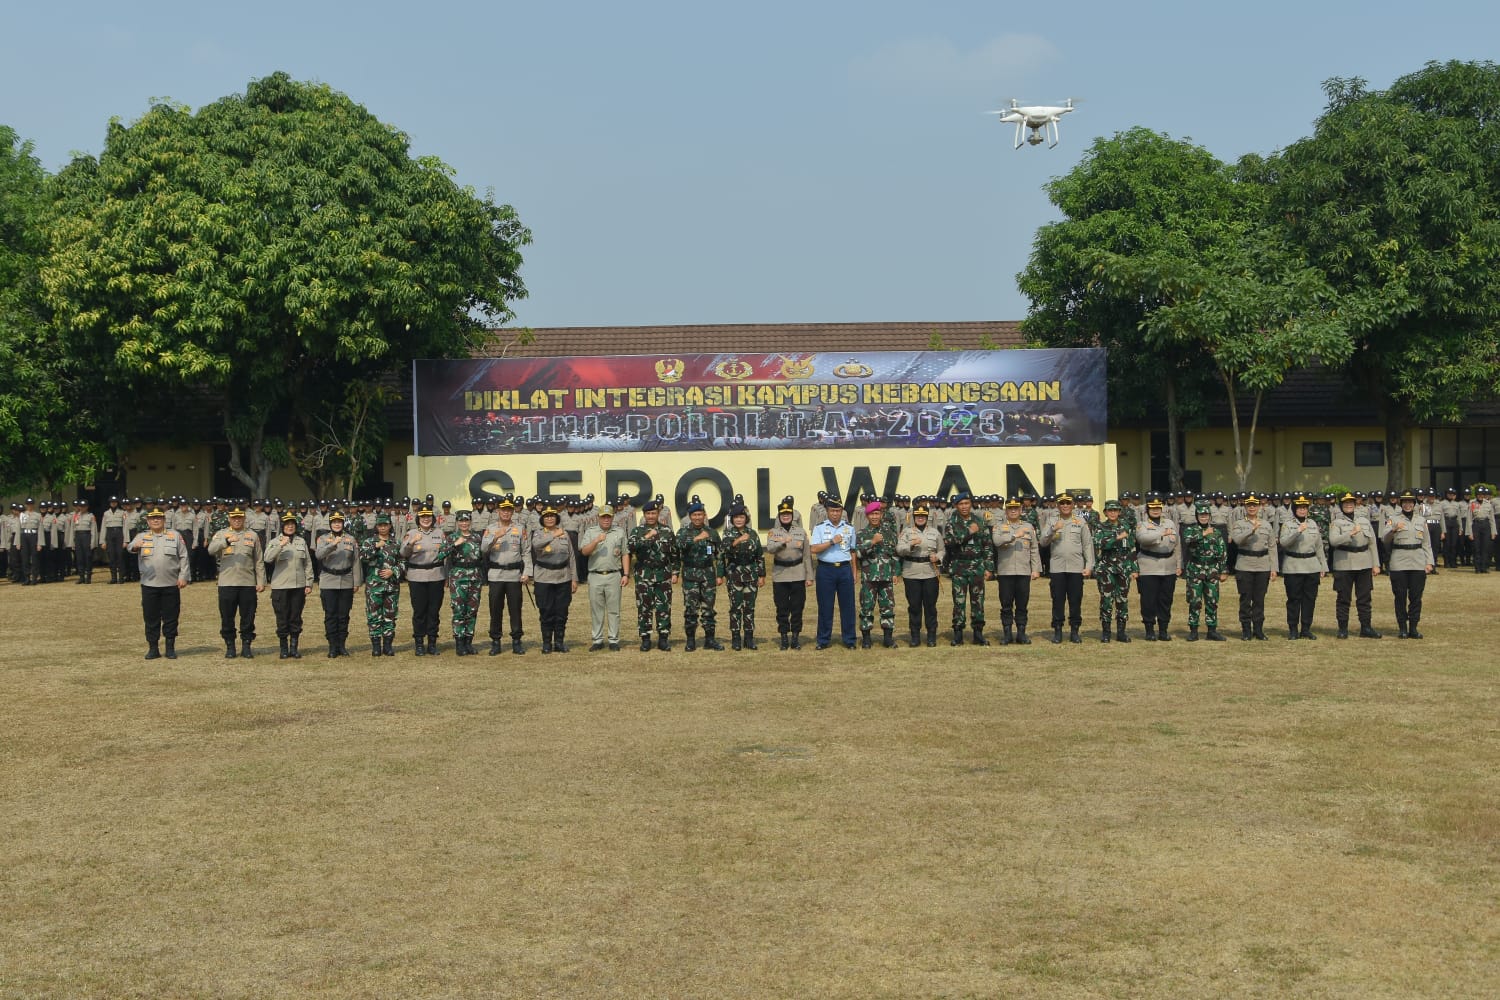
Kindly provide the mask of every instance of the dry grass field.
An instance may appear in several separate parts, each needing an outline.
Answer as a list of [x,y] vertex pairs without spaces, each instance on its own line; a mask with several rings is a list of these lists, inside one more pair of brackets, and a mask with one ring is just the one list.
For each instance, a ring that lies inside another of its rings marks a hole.
[[[1387,584],[1376,583],[1378,641],[1332,639],[1332,593],[1320,595],[1320,642],[1196,643],[1173,644],[1086,645],[780,653],[695,652],[587,654],[587,605],[575,605],[568,655],[485,656],[457,657],[414,659],[404,633],[398,658],[371,659],[357,618],[351,659],[327,661],[315,597],[309,606],[308,657],[244,661],[222,659],[211,584],[188,588],[180,660],[144,662],[136,587],[0,586],[0,752],[0,997],[1480,997],[1500,994],[1500,685],[1492,655],[1500,637],[1500,577],[1447,571],[1430,581],[1423,642],[1395,639]],[[274,630],[268,601],[259,616],[263,638]],[[1268,623],[1283,621],[1277,584]]]

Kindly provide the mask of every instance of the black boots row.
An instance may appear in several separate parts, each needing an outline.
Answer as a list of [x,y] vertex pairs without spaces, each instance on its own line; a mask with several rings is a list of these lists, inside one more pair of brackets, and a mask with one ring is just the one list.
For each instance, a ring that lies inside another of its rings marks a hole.
[[544,629],[542,633],[541,653],[546,654],[554,652],[561,653],[567,653],[568,649],[565,643],[563,630],[559,629],[550,630]]
[[[975,627],[972,631],[972,644],[979,646],[987,646],[991,644],[984,636],[982,627]],[[953,637],[949,645],[956,647],[964,645],[964,630],[961,628],[953,628]]]

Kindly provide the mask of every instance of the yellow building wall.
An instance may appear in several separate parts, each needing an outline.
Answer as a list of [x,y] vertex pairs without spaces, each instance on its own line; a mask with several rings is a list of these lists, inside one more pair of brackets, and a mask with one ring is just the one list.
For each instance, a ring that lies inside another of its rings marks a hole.
[[157,444],[142,444],[131,449],[122,464],[125,472],[126,489],[132,496],[149,497],[206,497],[213,494],[213,447],[207,444],[180,448]]

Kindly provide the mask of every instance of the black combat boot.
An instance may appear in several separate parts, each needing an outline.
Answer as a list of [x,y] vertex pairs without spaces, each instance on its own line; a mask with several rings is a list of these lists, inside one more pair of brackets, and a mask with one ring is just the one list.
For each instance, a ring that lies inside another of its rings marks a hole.
[[157,642],[151,642],[147,652],[143,658],[147,660],[154,660],[160,658],[161,654]]
[[165,646],[164,655],[166,659],[175,660],[177,657],[175,650],[175,637],[165,639]]
[[1016,640],[1016,644],[1028,645],[1033,643],[1027,634],[1026,627],[1022,626],[1017,629]]
[[524,654],[525,650],[525,647],[520,637],[514,637],[512,641],[512,653],[517,655]]
[[1206,637],[1208,641],[1223,642],[1227,639],[1213,627],[1210,627],[1207,632]]
[[498,656],[502,651],[502,642],[498,639],[491,639],[490,647],[488,655],[491,656]]
[[1305,627],[1301,630],[1300,637],[1305,640],[1316,640],[1318,637],[1311,631],[1310,627]]
[[871,631],[867,629],[861,631],[861,648],[866,649],[871,649]]
[[279,647],[279,659],[286,659],[290,657],[289,648],[289,639],[286,637],[278,637]]
[[[1410,620],[1407,636],[1409,639],[1418,640],[1424,638],[1418,629],[1418,619],[1414,618]],[[168,647],[170,651],[172,640],[168,640]]]
[[918,648],[921,644],[921,634],[919,630],[912,630],[910,633],[908,642],[910,648]]
[[697,628],[691,628],[686,630],[686,637],[684,649],[689,652],[697,651],[697,641],[696,637],[697,633]]
[[380,639],[376,638],[371,638],[372,653],[372,657],[380,657],[383,655],[382,650],[382,644]]
[[883,639],[882,644],[884,648],[894,648],[896,644],[894,639],[893,628],[887,627],[883,629]]
[[788,650],[789,646],[789,635],[786,631],[779,634],[779,649],[783,651]]
[[800,632],[793,632],[790,643],[790,649],[795,650],[800,650],[801,646],[800,636]]
[[236,642],[232,638],[225,641],[226,648],[225,659],[231,659],[237,658]]
[[429,636],[427,640],[427,655],[431,656],[435,656],[439,655],[437,637],[435,636]]
[[1107,623],[1101,628],[1101,642],[1106,644],[1111,642],[1112,636],[1111,629]]
[[1080,636],[1078,627],[1071,627],[1070,629],[1069,642],[1075,644],[1081,644],[1082,641]]
[[387,636],[382,638],[382,648],[384,656],[391,657],[395,656],[393,645],[394,640],[393,636]]
[[1267,636],[1265,635],[1263,626],[1256,626],[1253,634],[1256,641],[1267,641]]
[[300,659],[301,655],[299,649],[299,636],[291,636],[289,640],[289,652],[290,658]]
[[1053,634],[1051,640],[1052,644],[1061,644],[1063,640],[1062,637],[1062,630],[1061,626],[1055,626],[1053,629]]
[[253,659],[252,641],[248,639],[241,640],[240,658],[245,659]]
[[1191,642],[1195,642],[1199,641],[1199,631],[1197,627],[1190,627],[1187,637],[1187,641]]
[[565,629],[556,629],[553,640],[553,650],[557,653],[567,653],[568,649],[565,643],[564,636]]
[[758,650],[758,646],[755,640],[753,631],[746,631],[744,634],[744,648],[748,650],[754,651]]
[[658,632],[657,649],[664,652],[670,651],[671,647],[668,632]]
[[420,656],[426,656],[425,637],[421,636],[414,636],[415,648],[415,655]]
[[552,634],[550,629],[543,629],[542,633],[541,654],[550,654],[552,651]]
[[984,631],[983,627],[975,627],[972,631],[972,641],[974,645],[981,646],[989,646],[990,642],[984,636]]
[[1013,644],[1014,640],[1013,631],[1013,626],[1009,625],[1003,625],[1002,630],[1001,646],[1007,646]]
[[953,637],[950,643],[950,645],[955,647],[964,645],[964,632],[962,628],[953,628]]
[[926,634],[926,647],[935,647],[937,644],[936,631],[928,631]]
[[1154,623],[1145,623],[1144,626],[1145,635],[1144,637],[1146,641],[1151,642],[1157,641],[1157,637]]
[[1358,635],[1362,638],[1378,639],[1382,637],[1381,633],[1375,630],[1368,624],[1362,624]]
[[1336,638],[1341,639],[1345,639],[1349,638],[1348,622],[1346,620],[1337,622]]
[[1242,641],[1248,641],[1252,639],[1252,629],[1250,625],[1244,625],[1242,628],[1242,635],[1241,637]]
[[330,638],[328,641],[328,647],[326,655],[327,658],[338,658],[338,653],[337,640]]
[[1115,638],[1118,643],[1129,643],[1131,640],[1126,628],[1125,623],[1121,622],[1116,624],[1116,634]]
[[1289,623],[1288,635],[1287,636],[1288,640],[1296,640],[1300,637],[1300,633],[1295,623]]
[[705,628],[704,633],[704,648],[708,650],[720,651],[724,650],[723,644],[716,639],[714,629],[709,628]]
[[1170,642],[1173,638],[1168,629],[1168,622],[1162,621],[1159,628],[1158,641],[1163,642]]
[[734,651],[741,651],[743,647],[741,632],[736,631],[731,631],[731,649]]

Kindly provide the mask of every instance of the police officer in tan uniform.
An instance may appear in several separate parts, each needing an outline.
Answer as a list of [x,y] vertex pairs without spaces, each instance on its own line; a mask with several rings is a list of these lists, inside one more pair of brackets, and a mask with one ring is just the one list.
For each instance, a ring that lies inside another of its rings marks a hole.
[[153,507],[146,515],[147,530],[136,535],[128,547],[129,552],[137,555],[142,597],[142,608],[148,649],[144,659],[152,660],[160,657],[159,640],[165,639],[165,658],[176,659],[175,641],[179,633],[180,590],[188,585],[190,574],[188,544],[181,534],[166,527],[166,513],[159,507]]
[[236,615],[240,642],[239,656],[245,659],[253,658],[252,644],[255,638],[255,620],[259,594],[264,591],[267,582],[259,534],[247,528],[245,511],[237,506],[228,514],[229,526],[216,532],[209,541],[206,551],[218,564],[217,592],[221,623],[220,635],[226,646],[225,658],[236,658]]

